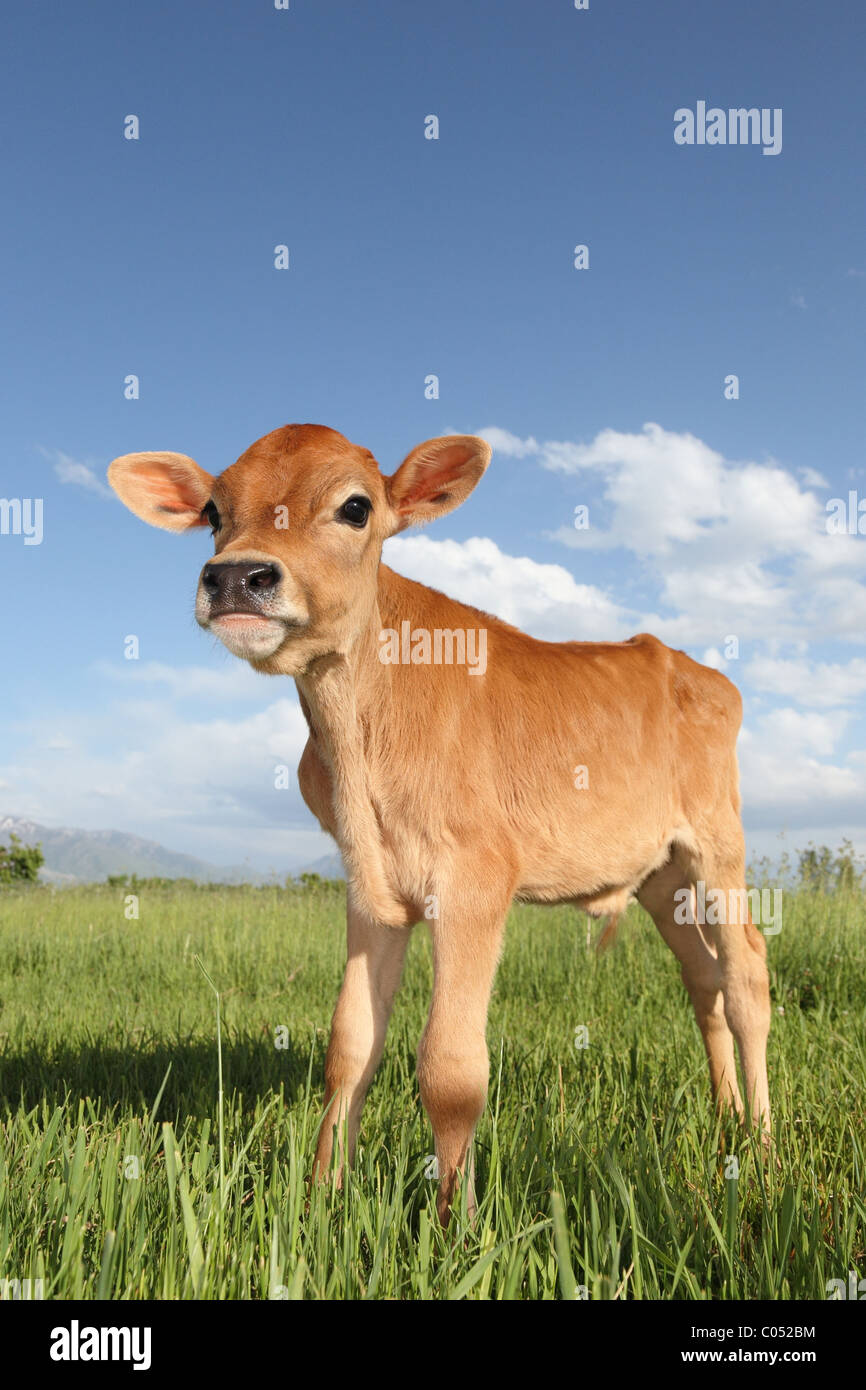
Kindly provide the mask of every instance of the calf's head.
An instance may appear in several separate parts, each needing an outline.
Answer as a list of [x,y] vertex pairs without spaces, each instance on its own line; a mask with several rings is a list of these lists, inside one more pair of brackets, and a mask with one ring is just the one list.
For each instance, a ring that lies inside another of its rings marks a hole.
[[456,508],[474,488],[490,460],[490,446],[481,438],[460,435],[435,438],[414,448],[392,476],[384,477],[372,455],[327,427],[291,424],[264,436],[219,476],[212,476],[186,455],[156,452],[125,455],[113,461],[108,470],[109,483],[127,507],[149,524],[176,532],[210,527],[216,550],[201,572],[196,600],[196,620],[221,640],[229,650],[265,673],[299,675],[319,656],[348,652],[375,612],[378,570],[383,540],[410,525],[425,523]]

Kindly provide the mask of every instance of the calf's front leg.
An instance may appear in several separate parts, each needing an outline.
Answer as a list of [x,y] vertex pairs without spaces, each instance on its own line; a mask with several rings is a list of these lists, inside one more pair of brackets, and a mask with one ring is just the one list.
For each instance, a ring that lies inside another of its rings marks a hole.
[[469,1181],[468,1210],[475,1211],[471,1147],[474,1131],[486,1102],[489,1068],[486,1035],[488,1003],[502,944],[504,923],[511,894],[486,899],[475,889],[440,898],[440,916],[431,922],[434,964],[433,998],[428,1019],[419,1047],[417,1068],[422,1100],[433,1128],[439,1175],[436,1210],[443,1225],[447,1225],[460,1173]]
[[411,928],[392,928],[371,921],[350,904],[347,911],[347,964],[332,1023],[325,1068],[326,1083],[325,1112],[318,1139],[313,1174],[319,1180],[326,1178],[332,1161],[335,1132],[338,1146],[337,1185],[341,1186],[344,1163],[353,1163],[362,1109],[370,1083],[381,1058],[395,993],[399,984]]

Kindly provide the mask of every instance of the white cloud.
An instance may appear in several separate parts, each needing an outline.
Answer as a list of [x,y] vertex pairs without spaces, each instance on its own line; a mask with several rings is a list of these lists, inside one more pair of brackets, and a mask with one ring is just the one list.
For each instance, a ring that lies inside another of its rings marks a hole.
[[59,450],[41,450],[45,457],[54,460],[54,471],[61,483],[78,486],[104,498],[113,498],[113,492],[89,466],[72,458]]
[[[827,509],[811,489],[827,484],[817,469],[802,470],[800,479],[773,460],[732,462],[692,434],[672,432],[650,422],[637,434],[604,429],[589,442],[520,440],[502,430],[507,453],[533,455],[541,467],[579,479],[577,500],[590,506],[590,529],[559,528],[551,537],[574,551],[626,551],[642,563],[642,588],[669,609],[657,619],[645,613],[641,625],[656,623],[659,637],[701,646],[717,644],[724,632],[755,640],[837,637],[862,643],[866,638],[866,550],[859,537],[827,534]],[[600,488],[600,501],[591,501],[592,486]]]
[[804,485],[810,487],[816,487],[828,489],[830,484],[823,474],[811,467],[802,467],[798,469],[799,476],[802,478]]
[[761,717],[755,721],[754,727],[765,749],[772,746],[788,757],[795,751],[826,757],[833,756],[850,718],[846,712],[834,710],[826,714],[799,711],[790,707],[783,707]]
[[94,669],[103,677],[129,687],[163,687],[175,699],[209,700],[214,702],[250,698],[263,701],[277,689],[274,678],[258,674],[248,664],[226,654],[226,663],[223,669],[200,666],[173,667],[163,663],[132,660],[119,663],[97,662]]
[[732,635],[744,640],[773,634],[793,639],[799,631],[795,615],[785,620],[785,610],[791,607],[792,596],[786,584],[757,564],[742,564],[733,568],[726,565],[674,568],[663,571],[660,581],[661,600],[675,614],[643,619],[663,640],[695,647],[709,641],[712,646]]
[[[16,763],[0,768],[5,810],[41,821],[87,828],[113,828],[131,830],[219,864],[236,864],[247,859],[257,867],[282,869],[331,851],[334,845],[321,834],[302,802],[295,773],[307,736],[307,727],[291,685],[282,686],[292,694],[243,717],[186,719],[167,699],[110,702],[94,716],[68,716],[63,725],[35,722],[20,733]],[[275,787],[275,768],[285,765],[289,770],[286,789]]]
[[633,619],[595,586],[579,584],[565,567],[506,554],[489,538],[437,541],[425,535],[393,538],[385,544],[384,561],[401,573],[548,640],[616,639],[630,635],[634,629]]
[[780,696],[807,707],[828,708],[849,705],[866,695],[866,659],[856,658],[846,663],[818,662],[803,658],[789,659],[761,655],[746,664],[743,676],[755,690]]
[[863,835],[866,798],[866,760],[861,753],[841,754],[838,748],[847,724],[847,714],[836,711],[823,715],[786,708],[757,718],[743,729],[738,747],[746,824],[782,829],[809,826],[814,834],[819,827],[847,827],[846,833]]
[[486,440],[496,452],[512,457],[522,458],[538,453],[540,447],[535,439],[531,437],[525,440],[504,429],[492,425],[474,432]]
[[723,456],[689,433],[673,433],[649,422],[638,435],[602,430],[589,445],[553,441],[542,444],[538,458],[543,467],[570,474],[598,474],[602,480],[605,500],[610,510],[609,526],[568,534],[569,543],[580,548],[625,548],[640,556],[659,558],[680,553],[682,547],[690,547],[696,558],[728,562],[788,551],[791,545],[820,534],[826,514],[812,493],[802,491],[793,476],[777,465],[727,464]]

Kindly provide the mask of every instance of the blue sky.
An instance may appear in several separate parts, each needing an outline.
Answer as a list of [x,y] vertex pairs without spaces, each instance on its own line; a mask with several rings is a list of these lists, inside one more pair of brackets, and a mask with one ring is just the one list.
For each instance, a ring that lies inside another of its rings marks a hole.
[[[828,536],[826,501],[866,487],[863,449],[866,264],[861,93],[866,13],[860,5],[639,3],[474,1],[351,3],[137,3],[118,0],[83,7],[29,6],[3,16],[4,172],[0,496],[45,499],[42,544],[0,534],[6,714],[0,734],[0,810],[52,823],[133,831],[212,860],[286,869],[329,850],[294,790],[274,790],[274,764],[296,762],[304,736],[292,683],[254,676],[197,629],[192,614],[196,575],[208,552],[206,535],[178,538],[143,527],[103,487],[109,460],[132,450],[177,449],[216,473],[260,435],[288,421],[327,423],[372,450],[388,473],[419,440],[450,431],[487,432],[496,449],[489,473],[465,507],[425,533],[389,543],[391,564],[550,638],[621,637],[645,628],[726,670],[744,691],[743,787],[749,847],[755,854],[849,835],[866,851],[863,695],[866,691],[866,536]],[[783,109],[783,151],[772,158],[753,146],[677,146],[674,110],[707,106]],[[575,244],[590,246],[590,269],[573,269]],[[590,530],[573,529],[575,505],[590,506]],[[290,270],[274,269],[274,246],[290,246]],[[125,635],[139,637],[140,660],[124,661]],[[140,399],[123,399],[126,374],[140,377]],[[140,117],[140,139],[123,139],[126,115]],[[425,376],[439,376],[439,400],[424,399]],[[739,400],[724,399],[727,374],[739,376]],[[439,116],[439,140],[423,138],[427,115]],[[739,657],[725,660],[727,636],[739,637]]]

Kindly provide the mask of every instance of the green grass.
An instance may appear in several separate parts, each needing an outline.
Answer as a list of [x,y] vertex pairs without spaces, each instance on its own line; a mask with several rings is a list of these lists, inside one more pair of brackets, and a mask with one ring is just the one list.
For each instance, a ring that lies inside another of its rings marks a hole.
[[[417,1093],[413,1061],[429,998],[431,970],[427,932],[415,932],[383,1062],[366,1104],[357,1168],[343,1191],[306,1190],[318,1120],[327,1031],[344,963],[343,901],[336,891],[148,889],[142,891],[139,921],[125,920],[122,889],[4,891],[0,900],[0,1279],[42,1279],[45,1298],[569,1299],[583,1285],[591,1298],[826,1298],[826,1280],[864,1269],[866,897],[787,894],[783,931],[768,941],[774,1008],[769,1060],[777,1142],[772,1160],[763,1163],[748,1138],[712,1115],[702,1045],[671,954],[639,909],[629,912],[615,949],[599,960],[586,946],[586,920],[570,909],[515,909],[490,1011],[490,1099],[476,1137],[479,1212],[472,1226],[459,1216],[444,1238],[434,1218],[434,1184],[424,1175],[433,1142]],[[221,995],[224,1159],[221,1170],[216,1000],[194,957],[198,956]],[[575,1048],[577,1026],[588,1028],[589,1047]],[[740,1177],[724,1177],[735,1154]]]

